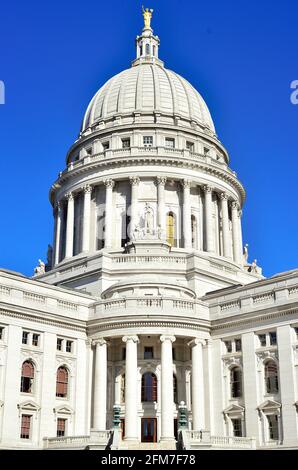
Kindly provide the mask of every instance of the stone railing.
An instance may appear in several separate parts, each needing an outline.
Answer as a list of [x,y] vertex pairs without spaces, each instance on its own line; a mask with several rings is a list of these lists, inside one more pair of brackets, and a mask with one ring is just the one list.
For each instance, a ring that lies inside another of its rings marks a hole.
[[264,303],[268,302],[272,302],[275,300],[275,296],[274,292],[268,292],[270,293],[265,293],[253,296],[252,299],[253,299],[253,303],[256,304]]
[[242,437],[226,436],[212,436],[209,432],[203,431],[199,431],[188,430],[184,431],[186,439],[190,448],[191,448],[197,445],[201,447],[211,447],[225,449],[255,449],[256,445],[256,440],[253,438]]
[[169,263],[186,264],[186,256],[164,256],[148,255],[144,256],[136,255],[129,255],[125,254],[121,255],[115,256],[111,259],[112,263],[141,263],[139,264],[148,263],[163,263],[161,264]]
[[235,309],[239,309],[240,307],[240,303],[237,299],[236,301],[233,301],[225,303],[220,305],[220,309],[222,313],[223,312],[229,311]]
[[76,448],[83,449],[87,447],[88,445],[92,444],[107,445],[108,441],[110,437],[111,431],[97,431],[88,436],[68,436],[62,437],[44,438],[43,443],[44,441],[44,449],[59,449]]

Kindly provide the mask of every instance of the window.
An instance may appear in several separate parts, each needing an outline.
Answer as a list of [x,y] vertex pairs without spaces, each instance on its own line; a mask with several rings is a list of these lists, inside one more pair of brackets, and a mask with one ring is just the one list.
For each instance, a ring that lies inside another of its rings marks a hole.
[[242,426],[241,419],[232,419],[233,436],[238,437],[242,437]]
[[26,345],[28,344],[29,336],[29,332],[23,331],[22,336],[22,344],[26,344]]
[[191,223],[192,241],[192,248],[197,249],[197,220],[195,216],[193,215],[191,215]]
[[39,346],[39,342],[40,336],[39,334],[35,334],[35,332],[32,336],[32,345],[35,346]]
[[146,44],[146,55],[150,55],[150,45],[148,44]]
[[145,347],[144,350],[144,359],[153,359],[154,355],[153,357],[153,347]]
[[153,136],[144,136],[143,139],[143,143],[145,147],[152,147],[153,145]]
[[57,349],[58,351],[62,351],[62,349],[63,339],[61,338],[57,338]]
[[0,340],[3,340],[4,334],[4,327],[0,327]]
[[240,352],[242,350],[242,346],[241,339],[236,339],[235,342],[235,350],[236,352]]
[[157,401],[157,379],[155,375],[155,374],[149,372],[142,375],[142,402],[152,402]]
[[126,139],[122,139],[122,148],[130,148],[130,138],[124,138]]
[[186,141],[186,149],[187,149],[191,152],[195,151],[194,150],[194,143],[192,142]]
[[122,348],[122,360],[126,360],[126,348],[124,348],[126,347]]
[[209,152],[210,149],[206,147],[205,146],[203,151],[205,156],[206,156],[210,153]]
[[239,367],[236,367],[232,368],[230,373],[230,377],[231,383],[230,381],[231,389],[231,397],[234,398],[240,398],[242,395],[242,372],[240,368]]
[[268,393],[272,394],[277,393],[279,389],[278,376],[278,369],[277,365],[273,360],[269,361],[265,364],[265,379],[266,393]]
[[66,434],[66,419],[60,418],[58,418],[57,421],[57,437],[64,437]]
[[225,341],[226,352],[229,353],[233,352],[232,351],[232,342],[230,341]]
[[92,155],[92,147],[88,147],[90,148],[86,148],[86,153],[88,156]]
[[120,403],[125,403],[125,374],[123,374],[121,375],[120,392]]
[[258,335],[258,336],[260,344],[261,347],[265,347],[266,345],[266,336],[265,334],[262,334]]
[[21,385],[20,390],[21,392],[26,393],[32,393],[33,388],[34,376],[34,366],[32,362],[30,361],[25,361],[22,365]]
[[30,435],[31,419],[31,415],[22,415],[21,418],[21,427],[20,438],[25,439],[30,439]]
[[66,343],[66,352],[71,353],[73,348],[73,341],[67,340]]
[[173,374],[173,399],[175,404],[178,404],[178,390],[177,379],[176,375]]
[[269,333],[270,345],[276,345],[277,343],[277,341],[276,332],[271,332]]
[[276,415],[266,415],[268,423],[269,436],[270,440],[277,440],[279,439],[278,420],[278,416]]
[[64,367],[63,366],[58,368],[57,372],[56,381],[56,397],[60,397],[65,398],[67,397],[68,389],[68,370]]
[[175,139],[171,138],[166,138],[165,141],[165,146],[168,148],[175,148]]
[[102,144],[103,151],[104,151],[108,150],[110,146],[108,141],[104,142]]
[[156,47],[157,46],[153,45],[153,56],[156,56]]
[[167,242],[172,246],[176,246],[176,225],[175,216],[173,212],[169,212],[167,215],[167,223],[166,228]]
[[294,329],[295,331],[297,341],[298,339],[298,327],[295,327]]
[[176,358],[176,348],[172,348],[172,358],[175,362]]

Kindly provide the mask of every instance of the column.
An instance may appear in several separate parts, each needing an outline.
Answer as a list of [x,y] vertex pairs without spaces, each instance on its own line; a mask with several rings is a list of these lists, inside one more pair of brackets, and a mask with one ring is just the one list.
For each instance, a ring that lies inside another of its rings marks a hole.
[[137,386],[137,345],[139,341],[138,336],[125,336],[121,339],[126,343],[126,355],[125,378],[125,440],[138,440],[137,419],[137,405],[138,401]]
[[173,371],[172,348],[172,343],[177,339],[173,336],[169,336],[163,335],[160,337],[161,345],[161,412],[161,440],[170,440],[174,439],[174,419],[173,380]]
[[182,181],[183,193],[183,228],[184,244],[184,248],[187,249],[191,249],[192,247],[192,239],[191,216],[191,212],[190,189],[190,184],[191,184],[189,180],[184,180]]
[[245,422],[246,436],[258,438],[260,442],[262,438],[259,434],[259,419],[257,409],[258,406],[261,402],[258,396],[258,378],[256,352],[255,354],[256,345],[255,332],[243,333],[241,337],[242,345],[243,377],[245,412]]
[[59,263],[60,247],[61,234],[62,214],[62,206],[61,202],[58,201],[56,205],[56,223],[55,242],[54,262],[54,266],[55,265]]
[[105,213],[105,248],[108,249],[112,247],[112,233],[113,211],[113,188],[115,183],[112,179],[108,179],[104,181],[106,188]]
[[130,177],[131,191],[131,202],[130,213],[131,217],[130,222],[130,233],[126,234],[129,236],[130,240],[132,240],[132,235],[135,228],[138,224],[139,223],[138,214],[138,197],[140,178],[137,176],[132,176],[134,177]]
[[96,348],[95,351],[95,363],[94,386],[93,423],[93,429],[98,430],[106,430],[106,418],[107,396],[107,342],[102,338],[100,339],[92,341]]
[[204,186],[205,200],[205,225],[206,247],[206,251],[209,252],[214,252],[214,246],[213,225],[213,220],[212,199],[212,188],[209,186]]
[[166,217],[165,196],[165,186],[167,179],[166,177],[162,176],[158,176],[156,181],[157,187],[157,199],[158,203],[157,220],[157,224],[160,228],[161,234],[162,234],[162,238],[165,239],[166,237]]
[[239,241],[239,218],[238,214],[239,206],[237,202],[233,201],[232,204],[232,226],[233,248],[233,253],[234,261],[238,264],[240,264],[241,260],[241,249]]
[[83,188],[84,192],[84,197],[83,218],[83,230],[82,251],[85,252],[89,251],[90,235],[90,222],[91,200],[91,194],[92,190],[91,186],[87,185]]
[[73,256],[73,252],[74,232],[74,202],[73,193],[70,192],[66,194],[67,202],[67,211],[66,232],[66,245],[65,258],[69,258]]
[[231,258],[231,242],[230,238],[229,221],[228,202],[228,198],[227,194],[223,193],[222,192],[220,196],[221,204],[222,223],[223,245],[223,253],[224,257],[229,258]]
[[187,344],[191,347],[192,370],[191,377],[192,399],[192,422],[193,430],[196,431],[205,430],[205,415],[204,392],[204,382],[203,365],[202,348],[206,343],[204,340],[195,338]]
[[241,258],[240,259],[242,263],[243,261],[243,247],[242,230],[242,226],[241,221],[242,215],[242,211],[239,207],[238,214],[238,234],[239,238],[240,254]]

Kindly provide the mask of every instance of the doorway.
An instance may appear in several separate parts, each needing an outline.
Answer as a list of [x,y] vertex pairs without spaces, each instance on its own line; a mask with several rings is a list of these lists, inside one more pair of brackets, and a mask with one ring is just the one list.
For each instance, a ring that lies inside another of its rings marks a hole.
[[141,442],[157,442],[157,419],[155,418],[142,418],[141,423]]

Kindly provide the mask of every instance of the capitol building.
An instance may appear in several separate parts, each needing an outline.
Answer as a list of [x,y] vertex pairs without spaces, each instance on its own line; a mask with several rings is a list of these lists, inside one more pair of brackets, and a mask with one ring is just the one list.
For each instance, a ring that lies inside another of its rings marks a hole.
[[180,75],[166,68],[160,57],[160,39],[152,30],[152,10],[143,9],[144,26],[136,41],[136,57],[128,68],[108,80],[93,97],[85,113],[79,136],[67,153],[66,166],[50,189],[50,201],[53,207],[54,235],[46,264],[40,260],[32,278],[4,269],[0,269],[0,449],[283,449],[298,448],[298,269],[265,278],[255,260],[250,259],[247,245],[243,246],[241,222],[245,191],[235,172],[229,167],[229,154],[218,137],[207,105],[196,89]]

